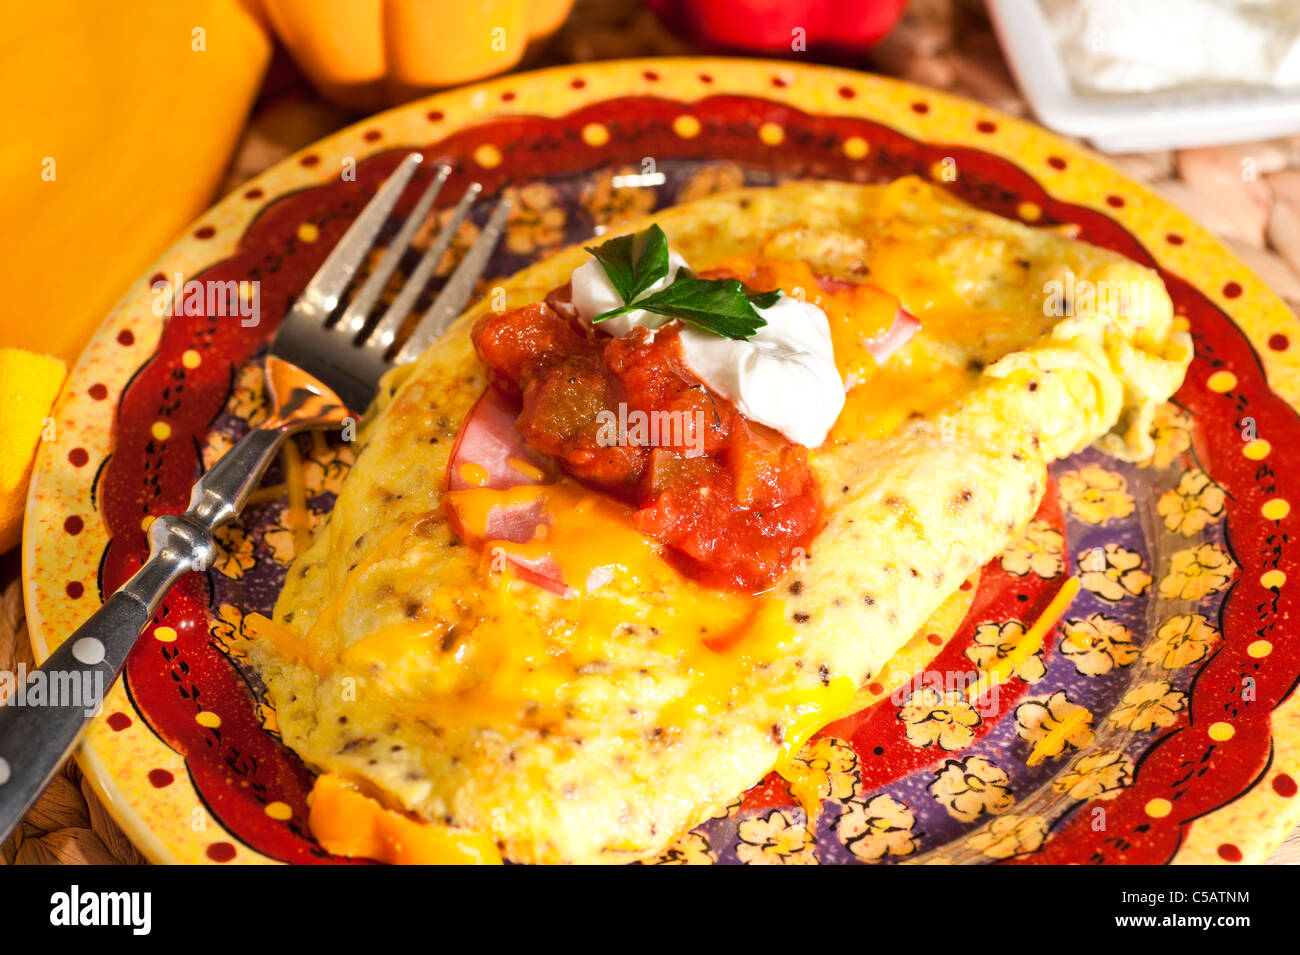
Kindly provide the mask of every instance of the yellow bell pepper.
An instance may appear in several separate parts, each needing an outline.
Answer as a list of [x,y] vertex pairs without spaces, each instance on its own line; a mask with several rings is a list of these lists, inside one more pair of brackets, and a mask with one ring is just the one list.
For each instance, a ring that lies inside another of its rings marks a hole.
[[55,438],[53,420],[46,418],[65,378],[65,365],[56,359],[12,348],[0,348],[0,554],[19,544],[27,489],[31,474],[32,460],[40,440]]
[[430,89],[467,82],[507,71],[521,60],[530,41],[550,34],[561,25],[573,4],[570,0],[298,0],[263,0],[266,14],[300,68],[325,95],[351,108],[372,110],[406,100]]
[[271,55],[270,34],[253,0],[139,0],[127,5],[106,0],[46,0],[8,5],[0,22],[0,87],[6,91],[5,146],[0,151],[0,289],[0,345],[24,347],[72,361],[124,291],[213,199]]

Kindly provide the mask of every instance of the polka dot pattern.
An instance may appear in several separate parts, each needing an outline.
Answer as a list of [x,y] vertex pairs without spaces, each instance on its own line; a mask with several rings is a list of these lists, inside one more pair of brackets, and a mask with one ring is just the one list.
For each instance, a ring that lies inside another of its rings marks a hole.
[[869,151],[869,146],[865,139],[858,137],[851,137],[845,140],[842,148],[844,153],[848,158],[856,160],[861,159],[867,156]]
[[1240,849],[1236,846],[1230,843],[1224,843],[1219,846],[1217,852],[1220,858],[1231,863],[1238,863],[1242,861],[1243,855]]
[[1225,393],[1235,388],[1238,382],[1236,375],[1229,371],[1223,370],[1213,373],[1207,380],[1206,385],[1212,391],[1218,393]]
[[1247,443],[1243,448],[1242,452],[1245,457],[1250,460],[1257,461],[1262,460],[1268,456],[1271,450],[1271,444],[1267,440],[1261,439],[1257,439]]
[[491,144],[482,144],[474,152],[473,157],[475,162],[480,166],[486,169],[491,169],[495,168],[501,164],[503,157],[501,151],[495,146]]
[[206,856],[214,862],[223,863],[230,862],[236,857],[236,851],[235,846],[228,842],[217,842],[209,846],[206,851]]
[[695,117],[688,114],[677,117],[673,123],[673,129],[676,135],[682,138],[688,139],[693,138],[698,135],[701,130],[701,125],[699,120]]
[[1035,203],[1031,202],[1022,202],[1016,211],[1020,218],[1027,222],[1033,222],[1038,220],[1042,215],[1042,208]]
[[1167,816],[1171,813],[1173,808],[1172,804],[1169,800],[1162,798],[1157,798],[1149,801],[1144,808],[1145,813],[1152,818],[1163,818]]
[[116,732],[124,731],[132,725],[132,720],[126,713],[120,712],[114,712],[107,717],[107,722],[110,728]]
[[1290,512],[1290,504],[1284,500],[1277,497],[1266,502],[1261,508],[1261,514],[1268,520],[1279,521],[1285,518]]
[[1211,739],[1217,742],[1224,742],[1232,738],[1235,734],[1235,729],[1230,723],[1224,722],[1216,722],[1209,727],[1208,734]]

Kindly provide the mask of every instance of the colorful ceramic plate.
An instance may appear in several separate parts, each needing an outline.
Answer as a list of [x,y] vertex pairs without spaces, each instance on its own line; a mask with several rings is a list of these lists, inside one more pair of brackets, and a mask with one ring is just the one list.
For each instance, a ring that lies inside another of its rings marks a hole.
[[[42,658],[134,570],[146,552],[144,529],[153,516],[183,510],[194,477],[265,410],[257,359],[278,318],[403,150],[414,147],[455,166],[450,198],[471,178],[516,197],[507,238],[488,273],[497,277],[629,216],[722,188],[809,176],[882,182],[910,172],[935,179],[973,205],[1039,225],[1069,226],[1083,238],[1158,268],[1196,340],[1196,359],[1176,400],[1160,409],[1154,459],[1127,466],[1090,451],[1057,465],[1051,494],[1025,536],[967,586],[863,693],[861,712],[822,731],[783,776],[773,775],[677,844],[667,862],[1011,861],[1152,863],[1261,861],[1299,819],[1300,639],[1287,626],[1300,608],[1296,502],[1300,504],[1300,327],[1278,299],[1203,229],[1088,154],[1034,127],[957,98],[860,73],[759,61],[680,59],[586,65],[518,76],[444,94],[362,122],[290,158],[214,207],[129,291],[89,346],[55,410],[57,439],[43,446],[32,485],[24,553],[29,621]],[[314,520],[327,511],[349,463],[349,449],[318,436],[301,439],[241,522],[224,533],[221,561],[177,585],[82,747],[82,764],[124,829],[155,862],[330,862],[304,824],[311,773],[278,740],[254,676],[224,649],[246,612],[270,608],[288,563],[310,529],[290,519],[282,482],[298,482]],[[234,301],[165,320],[155,314],[152,283],[197,280],[258,280],[262,323],[246,328]],[[1010,667],[997,708],[978,707],[960,690],[918,695],[907,681],[918,668],[926,681]],[[1039,643],[1024,636],[1069,575],[1082,586],[1060,625]]]

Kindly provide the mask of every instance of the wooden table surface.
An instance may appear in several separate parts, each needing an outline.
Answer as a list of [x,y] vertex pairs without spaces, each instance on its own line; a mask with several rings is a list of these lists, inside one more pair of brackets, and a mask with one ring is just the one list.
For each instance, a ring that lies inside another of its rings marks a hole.
[[[1300,315],[1300,137],[1228,146],[1109,157],[1109,161],[1135,180],[1148,184],[1221,238]],[[1030,117],[1031,112],[1012,80],[979,0],[913,0],[903,21],[890,37],[871,52],[858,67],[977,99],[1012,115]],[[70,760],[17,831],[0,849],[0,860],[6,864],[138,864],[145,861],[111,820]],[[285,57],[278,54],[217,199],[291,153],[360,118],[317,97]],[[637,0],[579,0],[567,25],[524,64],[525,68],[568,62],[696,52],[692,47],[667,33]],[[0,555],[0,669],[14,671],[20,662],[34,665],[24,619],[17,554]],[[1300,864],[1300,829],[1268,861],[1272,864]]]

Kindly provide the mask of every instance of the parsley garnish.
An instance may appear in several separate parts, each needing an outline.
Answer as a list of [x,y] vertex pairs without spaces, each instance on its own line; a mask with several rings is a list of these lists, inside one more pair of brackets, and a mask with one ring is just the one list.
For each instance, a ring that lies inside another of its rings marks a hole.
[[607,275],[624,302],[630,302],[670,272],[669,254],[666,235],[656,223],[643,232],[616,237],[597,247],[586,247],[587,251],[600,261]]
[[591,320],[596,323],[638,310],[684,321],[713,334],[736,340],[748,339],[767,323],[755,309],[772,307],[781,294],[779,290],[756,294],[735,278],[702,279],[685,269],[679,269],[673,281],[658,291],[645,295],[646,290],[670,273],[666,235],[657,224],[642,232],[613,239],[598,247],[587,249],[600,263],[625,304],[596,316]]

